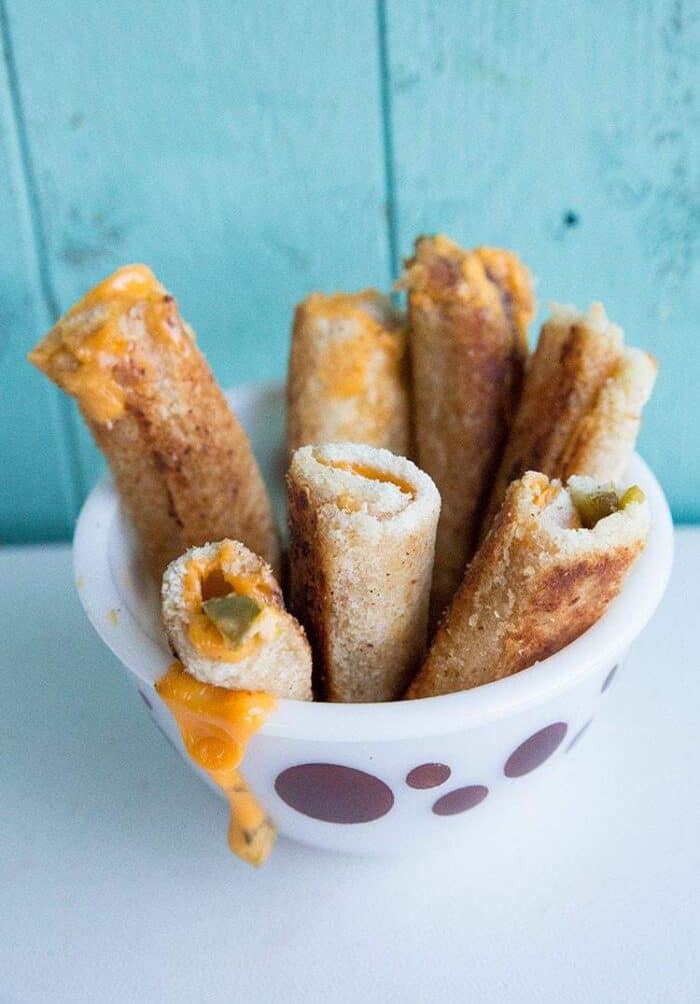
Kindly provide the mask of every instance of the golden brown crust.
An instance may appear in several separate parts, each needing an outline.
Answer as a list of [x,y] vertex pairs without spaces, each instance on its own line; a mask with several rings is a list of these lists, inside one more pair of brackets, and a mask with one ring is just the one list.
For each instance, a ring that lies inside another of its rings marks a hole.
[[[134,266],[153,280],[146,296],[139,288],[130,300],[110,294],[122,270],[99,287],[106,304],[95,321],[94,291],[64,317],[35,351],[34,360],[53,380],[76,396],[85,419],[110,466],[124,507],[135,524],[148,568],[158,580],[167,564],[189,547],[225,537],[239,539],[276,568],[280,556],[269,499],[247,437],[229,407],[190,331],[179,315],[176,303],[144,268]],[[109,412],[102,409],[104,387],[120,403]],[[90,371],[85,394],[80,380],[83,369]],[[158,331],[152,321],[154,308],[158,310]],[[108,340],[102,333],[110,325]]]
[[534,308],[529,274],[513,253],[483,247],[467,253],[442,236],[418,239],[414,258],[408,262],[402,285],[408,289],[415,430],[419,465],[432,476],[442,496],[442,511],[438,532],[433,589],[433,614],[439,614],[453,594],[475,546],[481,507],[519,398],[524,361],[527,353],[527,327]]
[[351,441],[385,448],[404,456],[409,452],[409,409],[405,327],[399,314],[393,310],[389,300],[372,289],[357,294],[311,295],[295,309],[288,377],[287,439],[289,456],[302,445]]
[[330,661],[327,627],[324,605],[328,591],[321,560],[312,543],[318,540],[317,509],[312,505],[309,488],[288,475],[288,515],[290,531],[289,556],[289,608],[304,626],[313,653],[312,674],[313,690],[316,698],[326,697],[329,689],[326,669]]
[[314,653],[315,691],[333,701],[356,702],[384,701],[399,698],[424,655],[430,585],[439,502],[438,493],[430,479],[407,460],[365,445],[342,444],[300,449],[294,455],[288,476],[290,530],[291,610],[306,627]]
[[[472,688],[518,672],[558,651],[592,626],[619,592],[628,573],[645,544],[648,522],[647,503],[633,506],[601,521],[593,530],[581,529],[568,493],[539,474],[529,473],[509,486],[504,502],[491,530],[473,560],[437,632],[426,661],[405,695],[412,699]],[[554,506],[562,511],[559,519],[544,514],[554,512]]]
[[565,480],[573,474],[591,475],[604,482],[622,477],[633,450],[643,407],[653,387],[655,365],[649,356],[623,347],[621,330],[609,323],[600,305],[594,305],[587,316],[570,311],[560,312],[543,326],[537,348],[530,361],[517,414],[503,454],[480,531],[484,536],[503,499],[508,484],[528,470],[539,470],[550,477]]
[[599,391],[593,405],[580,422],[562,454],[559,478],[566,479],[575,474],[589,475],[600,481],[617,480],[623,477],[635,446],[644,407],[652,392],[658,367],[653,356],[638,349],[627,349],[617,361]]

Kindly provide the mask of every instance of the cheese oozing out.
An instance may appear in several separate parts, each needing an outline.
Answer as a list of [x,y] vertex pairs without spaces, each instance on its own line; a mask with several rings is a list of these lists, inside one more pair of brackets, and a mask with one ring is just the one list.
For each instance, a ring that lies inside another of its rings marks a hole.
[[142,359],[138,372],[130,373],[128,381],[122,382],[115,371],[128,360],[133,333],[125,319],[135,307],[141,308],[144,329],[155,341],[175,351],[186,352],[192,347],[191,336],[176,316],[175,302],[146,265],[135,264],[122,267],[91,290],[67,312],[29,355],[28,359],[68,393],[77,398],[86,414],[96,422],[109,423],[118,419],[125,409],[129,386],[148,378]]
[[[229,844],[233,852],[253,864],[261,864],[270,853],[276,832],[273,824],[248,787],[239,770],[248,742],[277,705],[275,695],[262,691],[234,690],[198,681],[179,661],[174,663],[155,687],[176,719],[188,754],[224,792],[230,804]],[[182,599],[187,612],[189,642],[202,657],[219,662],[236,662],[252,656],[278,633],[283,613],[279,596],[264,574],[236,571],[236,552],[234,543],[225,541],[207,557],[191,557],[185,565],[182,580]]]
[[338,293],[329,295],[313,294],[302,303],[304,315],[313,320],[317,343],[319,332],[327,336],[334,321],[351,322],[350,334],[346,337],[323,337],[319,342],[326,346],[318,366],[318,375],[327,394],[333,398],[346,399],[360,397],[368,391],[373,366],[372,362],[379,350],[390,371],[398,378],[405,349],[405,333],[400,315],[392,306],[389,300],[374,290],[368,289],[356,294]]
[[276,705],[275,696],[263,692],[233,691],[200,682],[188,674],[180,662],[176,660],[156,684],[156,690],[175,718],[188,754],[195,764],[202,768],[227,797],[230,808],[228,840],[232,852],[255,866],[264,863],[272,848],[276,833],[274,825],[247,785],[239,769],[249,741],[264,723]]
[[[192,558],[187,564],[183,581],[183,598],[187,607],[190,619],[188,631],[189,640],[203,657],[224,662],[237,662],[251,655],[278,630],[280,613],[278,606],[271,604],[272,596],[271,590],[261,576],[235,575],[225,567],[232,559],[230,545],[224,544],[210,559]],[[237,643],[233,643],[222,631],[210,614],[206,612],[203,605],[207,600],[232,594],[248,598],[259,606],[260,612],[252,621]]]

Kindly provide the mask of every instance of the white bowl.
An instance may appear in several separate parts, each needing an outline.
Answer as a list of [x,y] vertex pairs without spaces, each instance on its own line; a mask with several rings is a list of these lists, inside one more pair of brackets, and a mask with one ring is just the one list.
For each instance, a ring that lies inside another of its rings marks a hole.
[[[654,612],[667,586],[672,560],[672,523],[665,497],[648,467],[635,455],[627,479],[642,485],[651,506],[652,526],[649,543],[617,599],[598,623],[564,650],[523,672],[471,691],[416,701],[361,705],[279,701],[277,710],[251,743],[244,762],[244,774],[281,831],[290,838],[325,849],[363,853],[418,850],[478,832],[482,840],[507,807],[564,755],[593,717],[617,667]],[[156,591],[140,572],[128,523],[123,518],[112,485],[105,480],[92,491],[81,512],[74,539],[74,566],[79,593],[87,615],[102,639],[123,663],[157,725],[203,779],[209,780],[187,757],[173,718],[153,688],[172,660],[159,621]],[[230,400],[249,433],[281,519],[284,511],[283,468],[284,391],[277,384],[244,387],[230,392]]]

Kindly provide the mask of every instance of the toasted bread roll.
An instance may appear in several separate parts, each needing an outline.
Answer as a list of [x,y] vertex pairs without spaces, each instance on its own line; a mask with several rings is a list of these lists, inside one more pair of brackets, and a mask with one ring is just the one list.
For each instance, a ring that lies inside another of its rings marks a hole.
[[617,480],[623,477],[633,453],[642,418],[642,411],[652,392],[658,368],[654,356],[636,348],[627,348],[618,360],[599,392],[588,414],[583,417],[563,454],[562,463],[562,477],[567,479],[574,474],[589,475],[598,481]]
[[541,474],[530,472],[511,484],[495,523],[467,570],[463,581],[438,630],[425,663],[406,694],[410,698],[428,697],[476,687],[520,671],[560,650],[590,627],[619,592],[630,569],[645,545],[649,526],[648,506],[640,489],[634,487],[621,495],[610,485],[600,485],[590,478],[572,477],[567,488]]
[[433,620],[447,605],[459,583],[476,544],[481,512],[519,397],[524,362],[527,352],[527,329],[534,307],[529,273],[513,253],[485,247],[466,252],[443,236],[418,239],[414,258],[408,262],[401,285],[408,290],[415,429],[418,463],[434,479],[443,500],[438,530],[432,601]]
[[422,659],[425,651],[428,605],[435,536],[440,504],[439,495],[431,479],[409,461],[383,450],[354,443],[300,448],[293,456],[288,476],[290,534],[291,608],[307,628],[312,646],[319,690],[332,701],[359,702],[386,701],[399,697]]
[[285,609],[281,591],[269,566],[238,541],[226,540],[190,550],[167,566],[162,585],[162,618],[171,648],[191,675],[202,682],[233,690],[265,691],[280,697],[304,700],[311,700],[311,652],[303,629]]
[[608,320],[602,304],[596,303],[584,314],[571,307],[553,306],[551,319],[543,326],[537,348],[530,361],[519,408],[499,468],[482,526],[482,537],[486,533],[503,500],[508,484],[527,470],[536,470],[564,481],[574,474],[589,475],[601,481],[620,479],[624,474],[634,448],[643,408],[651,393],[656,375],[656,362],[650,355],[637,349],[624,349],[622,329]]
[[409,452],[409,412],[405,325],[401,315],[393,308],[389,298],[369,289],[357,294],[311,295],[298,305],[295,314],[288,377],[287,436],[289,456],[300,446],[349,441],[384,447],[403,456]]
[[137,529],[147,564],[158,581],[166,565],[190,546],[229,536],[241,540],[276,567],[279,558],[277,537],[268,496],[248,441],[196,345],[193,332],[181,319],[176,303],[144,265],[130,265],[118,270],[70,309],[29,356],[30,360],[79,403],[81,412],[110,465],[122,501]]

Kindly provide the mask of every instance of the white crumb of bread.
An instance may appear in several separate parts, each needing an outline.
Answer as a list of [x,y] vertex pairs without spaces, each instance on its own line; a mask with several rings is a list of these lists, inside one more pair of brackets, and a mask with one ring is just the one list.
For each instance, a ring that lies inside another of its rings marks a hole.
[[[407,531],[418,524],[440,504],[439,494],[431,478],[408,459],[396,455],[385,449],[352,443],[302,447],[294,453],[290,467],[290,477],[298,483],[311,483],[318,502],[342,508],[351,520],[383,519],[401,517],[401,527]],[[331,465],[335,463],[348,463],[373,469],[401,480],[411,488],[412,496],[393,483],[369,478]],[[348,507],[354,503],[358,507],[354,512]]]
[[[569,478],[565,489],[558,481],[551,481],[549,485],[557,490],[556,496],[537,516],[538,527],[555,543],[558,554],[568,558],[587,553],[605,553],[615,547],[636,545],[647,538],[650,522],[650,513],[647,501],[633,502],[614,513],[601,519],[590,529],[581,526],[569,488],[581,494],[590,494],[606,487],[591,477],[577,475]],[[619,496],[625,490],[621,485],[615,485]]]

